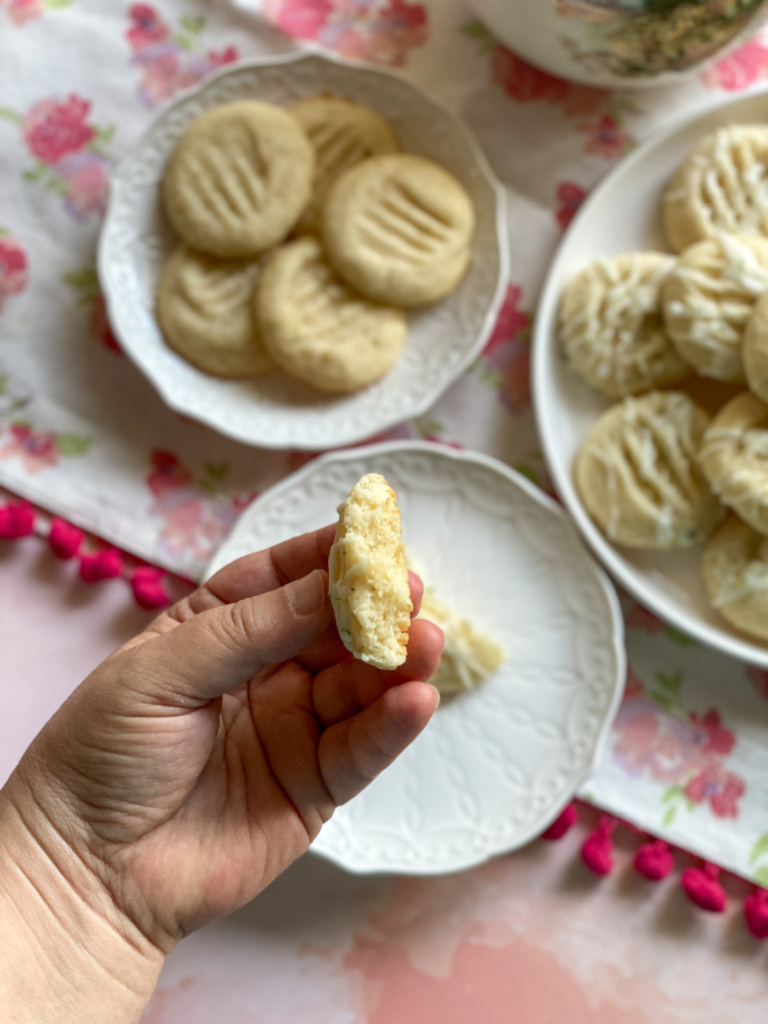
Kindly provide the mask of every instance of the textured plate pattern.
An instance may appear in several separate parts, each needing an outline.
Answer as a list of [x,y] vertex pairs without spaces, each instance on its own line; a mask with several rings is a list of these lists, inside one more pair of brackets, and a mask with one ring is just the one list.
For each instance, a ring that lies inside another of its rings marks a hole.
[[668,251],[661,223],[660,211],[662,191],[685,156],[705,134],[727,123],[763,123],[768,115],[768,93],[763,92],[725,104],[655,135],[626,159],[601,183],[570,228],[551,268],[537,314],[533,350],[534,407],[546,457],[557,491],[587,542],[614,578],[644,605],[688,635],[733,656],[768,669],[768,649],[736,631],[711,608],[699,572],[701,548],[665,553],[614,547],[589,518],[573,483],[572,467],[580,442],[603,410],[611,404],[568,370],[560,353],[556,338],[557,311],[562,291],[568,280],[586,265],[599,258],[623,252],[651,250]]
[[[119,167],[112,181],[110,201],[100,244],[99,271],[113,326],[126,352],[146,374],[169,405],[242,442],[266,447],[317,450],[353,443],[425,411],[480,352],[492,330],[509,273],[504,196],[477,145],[460,122],[424,96],[410,81],[392,73],[348,64],[317,55],[295,56],[247,63],[212,77],[165,110]],[[410,316],[407,343],[394,369],[381,381],[355,395],[339,398],[327,397],[278,373],[250,382],[224,382],[195,370],[165,345],[154,317],[154,298],[160,270],[175,242],[161,212],[158,186],[168,155],[191,120],[206,109],[238,99],[253,98],[284,105],[328,90],[373,108],[392,124],[404,149],[436,160],[457,177],[472,196],[478,217],[471,267],[458,289],[441,303]]]
[[333,815],[312,848],[354,872],[393,871],[429,874],[463,869],[529,841],[555,817],[593,766],[617,705],[624,678],[623,631],[615,593],[587,553],[560,508],[507,467],[489,458],[415,442],[386,444],[321,457],[268,492],[247,510],[210,567],[211,572],[237,557],[334,520],[336,508],[360,476],[371,471],[382,473],[396,490],[402,510],[406,545],[444,600],[483,626],[510,655],[500,671],[473,693],[445,701],[428,728],[400,760],[359,797]]

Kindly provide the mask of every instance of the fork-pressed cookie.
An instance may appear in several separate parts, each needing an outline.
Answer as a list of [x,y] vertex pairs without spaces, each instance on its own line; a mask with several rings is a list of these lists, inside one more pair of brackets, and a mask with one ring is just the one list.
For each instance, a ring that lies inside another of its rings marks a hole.
[[262,344],[253,309],[253,290],[261,268],[256,261],[223,261],[180,245],[164,266],[157,293],[157,317],[167,343],[184,358],[205,372],[227,378],[248,378],[267,372],[275,366]]
[[584,268],[566,287],[560,303],[558,323],[559,340],[570,366],[595,389],[611,397],[622,397],[675,383],[690,375],[691,368],[676,351],[666,332],[661,309],[661,286],[675,265],[675,259],[662,253],[639,252],[618,255],[601,259]]
[[708,540],[701,558],[701,571],[710,602],[725,619],[738,629],[763,641],[768,641],[768,539],[732,514]]
[[298,231],[304,233],[318,231],[320,209],[331,186],[342,173],[363,160],[373,156],[399,152],[400,148],[394,132],[389,123],[373,111],[352,101],[331,95],[319,95],[300,100],[289,109],[308,136],[315,152],[315,169],[310,200],[297,225]]
[[393,365],[403,345],[407,331],[406,317],[401,310],[371,302],[349,288],[335,273],[316,238],[307,236],[280,247],[268,258],[255,292],[256,316],[266,349],[278,365],[289,374],[324,391],[342,393],[357,391],[383,376]]
[[413,609],[402,532],[401,516],[396,494],[382,475],[371,473],[360,478],[338,510],[339,514],[335,539],[329,556],[329,591],[340,636],[354,656],[381,669],[391,670],[402,664],[406,658],[411,616]]
[[215,107],[196,118],[181,137],[166,164],[162,186],[163,206],[175,232],[192,247],[224,258],[253,257],[282,240],[297,222],[310,197],[314,166],[314,150],[294,116],[279,107],[249,99]]
[[468,267],[475,224],[474,206],[465,189],[450,173],[430,160],[408,154],[394,154],[366,159],[340,176],[330,190],[322,211],[322,234],[331,262],[343,278],[370,299],[405,307],[428,304],[443,297],[455,288]]
[[628,398],[607,410],[597,421],[582,442],[575,462],[575,483],[586,509],[611,541],[629,547],[661,550],[690,547],[707,537],[724,517],[725,513],[710,489],[697,461],[697,453],[709,420],[709,416],[682,393],[669,391]]
[[700,240],[714,236],[723,231],[736,234],[768,234],[768,126],[759,124],[733,124],[720,127],[702,139],[683,162],[667,187],[663,201],[663,219],[668,240],[674,251],[679,252]]

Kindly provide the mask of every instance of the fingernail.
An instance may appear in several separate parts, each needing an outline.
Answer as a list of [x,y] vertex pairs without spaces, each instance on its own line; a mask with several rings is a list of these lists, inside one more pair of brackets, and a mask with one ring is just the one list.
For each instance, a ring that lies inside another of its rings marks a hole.
[[320,570],[316,570],[305,577],[286,585],[285,592],[289,605],[296,616],[304,616],[319,610],[325,605],[327,597],[327,574]]

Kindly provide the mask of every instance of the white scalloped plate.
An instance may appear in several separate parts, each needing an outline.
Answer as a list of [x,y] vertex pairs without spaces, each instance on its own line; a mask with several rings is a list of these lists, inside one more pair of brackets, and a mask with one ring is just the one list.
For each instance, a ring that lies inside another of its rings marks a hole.
[[[481,351],[492,330],[508,277],[505,196],[476,142],[462,123],[426,97],[414,84],[401,75],[313,54],[286,56],[242,63],[215,75],[164,109],[113,175],[108,208],[99,246],[99,273],[113,327],[122,346],[172,408],[242,442],[264,447],[320,450],[354,443],[426,411]],[[205,374],[185,362],[165,344],[154,316],[154,298],[160,270],[175,242],[162,214],[158,187],[166,159],[192,118],[218,104],[249,97],[284,105],[327,90],[371,107],[392,123],[404,150],[432,158],[453,173],[469,191],[476,208],[477,226],[470,269],[455,292],[436,305],[410,315],[407,342],[393,370],[382,380],[352,396],[328,397],[278,372],[247,382],[224,381]]]
[[500,670],[476,690],[445,701],[414,745],[361,795],[337,811],[313,845],[313,850],[351,871],[435,874],[464,869],[527,843],[555,819],[596,762],[620,698],[625,672],[622,619],[615,593],[559,507],[519,475],[494,459],[422,442],[392,442],[322,456],[270,490],[248,508],[208,569],[211,573],[233,559],[335,520],[337,507],[360,476],[371,471],[382,473],[399,494],[406,545],[442,598],[477,623],[506,648],[509,657]]
[[737,658],[768,668],[768,650],[738,633],[710,607],[699,571],[700,550],[663,553],[633,550],[612,545],[592,521],[581,502],[572,479],[572,464],[582,439],[600,413],[611,404],[570,371],[562,360],[556,338],[557,307],[564,286],[577,271],[597,258],[627,251],[650,249],[668,251],[661,223],[660,200],[664,187],[680,162],[702,135],[727,122],[768,121],[768,92],[764,91],[720,106],[655,134],[616,167],[593,194],[570,227],[550,270],[537,313],[533,351],[533,391],[539,431],[555,487],[586,541],[612,576],[644,605],[688,635]]

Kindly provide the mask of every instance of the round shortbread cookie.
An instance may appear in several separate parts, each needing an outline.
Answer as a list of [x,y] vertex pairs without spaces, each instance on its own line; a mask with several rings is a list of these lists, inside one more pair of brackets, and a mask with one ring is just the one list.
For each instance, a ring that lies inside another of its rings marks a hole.
[[340,176],[330,190],[322,211],[322,233],[330,260],[343,278],[370,299],[409,308],[431,303],[453,291],[468,267],[475,222],[474,208],[466,191],[445,169],[426,159],[407,154],[374,157],[363,161]]
[[157,318],[168,344],[189,362],[205,372],[227,378],[244,378],[256,376],[273,369],[274,365],[261,342],[253,310],[253,291],[260,269],[258,262],[224,261],[194,251],[181,244],[174,252],[164,267],[157,293]]
[[401,517],[396,495],[382,475],[368,473],[356,483],[346,501],[339,506],[335,540],[329,556],[329,588],[339,633],[346,647],[356,657],[381,669],[391,670],[405,662],[413,606],[402,536]]
[[682,164],[668,185],[663,198],[663,218],[668,241],[677,253],[703,239],[714,236],[721,231],[738,234],[768,234],[768,125],[726,125],[704,137]]
[[743,392],[732,399],[720,410],[705,433],[699,454],[699,461],[712,488],[723,504],[731,508],[746,522],[761,534],[768,535],[768,405],[750,392]]
[[313,233],[318,230],[320,209],[331,186],[342,173],[367,158],[377,155],[396,153],[401,149],[389,123],[369,109],[347,100],[331,96],[316,96],[301,100],[290,109],[308,137],[315,151],[315,168],[311,198],[297,225],[299,232]]
[[679,354],[703,376],[730,381],[744,381],[741,352],[745,329],[758,298],[768,290],[768,239],[723,234],[717,237],[697,243],[682,254],[662,287],[662,304],[666,329]]
[[757,301],[745,332],[742,347],[742,360],[747,383],[751,391],[764,401],[768,402],[768,292]]
[[340,280],[327,260],[318,239],[306,236],[277,249],[267,261],[256,288],[255,299],[256,316],[266,348],[277,364],[291,375],[327,392],[346,393],[358,390],[378,379],[390,369],[402,348],[407,332],[407,321],[401,310],[372,303],[356,293]]
[[309,199],[314,168],[314,152],[307,137],[293,116],[281,108],[256,101],[240,101],[211,109],[194,120],[174,148],[165,169],[162,190],[165,211],[175,231],[191,246],[223,258],[255,257],[283,239],[294,226]]
[[701,572],[711,604],[731,624],[745,633],[768,642],[768,538],[756,532],[733,514],[712,536],[707,543],[701,559]]
[[710,490],[696,460],[696,453],[710,418],[684,394],[676,392],[652,392],[638,398],[628,398],[607,410],[594,425],[582,443],[575,464],[575,483],[587,510],[611,541],[630,547],[662,550],[689,547],[698,543],[711,533],[725,514]]
[[570,282],[563,295],[559,311],[559,339],[571,367],[594,388],[611,397],[622,397],[675,383],[690,375],[692,369],[677,352],[668,337],[663,322],[660,298],[661,285],[675,264],[674,258],[660,253],[647,252],[625,254],[599,260],[587,267]]

